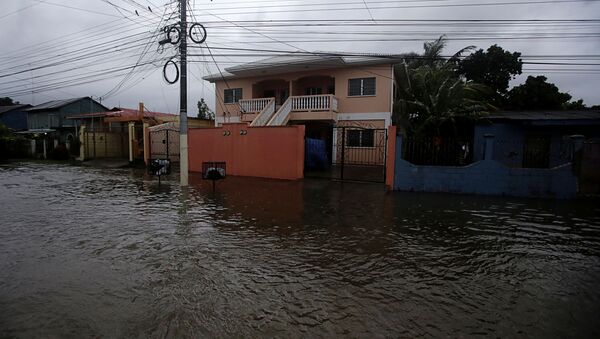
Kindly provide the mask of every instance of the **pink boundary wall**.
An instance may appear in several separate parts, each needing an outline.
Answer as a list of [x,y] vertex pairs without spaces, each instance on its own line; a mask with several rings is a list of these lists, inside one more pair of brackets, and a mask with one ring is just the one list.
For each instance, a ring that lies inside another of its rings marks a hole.
[[250,127],[245,123],[222,124],[224,125],[214,128],[190,129],[188,133],[190,172],[202,172],[202,162],[226,162],[227,170],[227,175],[257,177],[292,180],[304,178],[304,145],[305,127],[301,125],[277,127]]

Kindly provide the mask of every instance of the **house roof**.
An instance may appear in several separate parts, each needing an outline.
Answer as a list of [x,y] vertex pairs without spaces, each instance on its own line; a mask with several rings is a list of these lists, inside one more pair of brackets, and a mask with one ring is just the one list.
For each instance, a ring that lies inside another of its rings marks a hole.
[[308,69],[316,70],[321,69],[340,68],[363,65],[391,64],[399,62],[405,57],[402,55],[393,55],[377,54],[346,56],[340,53],[334,53],[318,52],[310,53],[297,51],[297,53],[291,53],[260,60],[225,68],[225,72],[206,76],[202,79],[213,82],[224,79],[258,76],[263,76],[266,74],[280,74],[301,71]]
[[[26,110],[31,112],[33,111],[48,110],[54,110],[59,109],[67,105],[71,104],[80,100],[89,99],[94,100],[89,97],[80,97],[76,98],[66,99],[50,101],[39,105],[34,106]],[[98,103],[98,104],[102,106],[102,105]],[[107,110],[109,109],[105,107]]]
[[0,107],[0,114],[11,111],[19,109],[22,109],[31,107],[31,105],[27,104],[17,104],[19,105],[1,106]]
[[[106,116],[110,117],[133,118],[137,118],[139,114],[139,110],[133,109],[123,108],[119,108],[119,110],[108,112],[109,114]],[[146,117],[155,117],[172,116],[175,114],[148,111],[144,110],[143,112],[143,116]]]
[[489,115],[483,119],[496,120],[518,120],[522,121],[543,120],[600,120],[600,111],[596,110],[561,111],[542,111],[502,111]]
[[[139,110],[136,109],[120,108],[115,107],[113,110],[102,112],[88,113],[69,116],[68,115],[67,119],[82,119],[98,117],[102,117],[118,119],[120,121],[134,121],[139,120]],[[167,117],[174,116],[174,114],[164,113],[161,112],[143,111],[143,118],[160,117]]]
[[78,98],[73,98],[69,99],[57,100],[46,102],[42,104],[34,106],[28,109],[28,111],[46,110],[50,110],[57,109],[77,101],[80,100],[87,98],[85,97],[82,97]]

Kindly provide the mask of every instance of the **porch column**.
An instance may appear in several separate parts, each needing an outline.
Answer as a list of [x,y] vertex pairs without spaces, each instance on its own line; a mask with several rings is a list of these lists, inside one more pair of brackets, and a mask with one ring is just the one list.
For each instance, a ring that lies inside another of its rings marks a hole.
[[128,125],[128,130],[129,158],[129,162],[132,163],[134,159],[133,156],[133,143],[135,139],[135,134],[134,136],[135,131],[134,126],[134,122],[129,122]]
[[47,152],[46,148],[47,148],[46,136],[44,136],[43,141],[43,158],[46,159],[47,159]]
[[145,122],[143,124],[143,134],[144,154],[144,161],[147,166],[150,155],[150,140],[149,127],[149,123]]
[[87,139],[86,141],[84,137],[85,135],[85,129],[86,129],[85,125],[82,125],[79,130],[79,135],[77,136],[80,142],[80,154],[78,160],[83,161],[85,161],[85,157],[86,155],[85,152]]

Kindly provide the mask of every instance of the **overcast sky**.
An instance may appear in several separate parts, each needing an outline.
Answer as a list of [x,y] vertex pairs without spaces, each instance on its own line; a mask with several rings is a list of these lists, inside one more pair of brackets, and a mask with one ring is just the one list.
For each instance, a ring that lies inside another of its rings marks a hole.
[[[485,49],[495,43],[507,50],[522,52],[524,61],[588,64],[596,65],[524,65],[525,73],[513,81],[512,86],[522,83],[528,75],[544,74],[562,90],[590,105],[600,104],[600,23],[586,22],[551,25],[511,22],[489,27],[478,25],[426,23],[422,21],[408,25],[387,25],[385,20],[394,19],[436,20],[441,19],[529,20],[534,19],[600,19],[600,1],[491,0],[425,0],[417,1],[397,0],[344,0],[328,1],[326,6],[315,0],[293,1],[192,0],[189,20],[206,24],[208,32],[207,44],[212,48],[213,57],[222,70],[237,63],[263,58],[269,55],[242,57],[232,55],[236,52],[217,48],[245,48],[260,49],[390,53],[420,52],[424,41],[445,34],[449,38],[447,55],[470,44]],[[0,96],[10,96],[23,103],[39,104],[51,100],[83,96],[103,97],[102,103],[110,107],[117,106],[134,108],[143,101],[150,110],[175,113],[179,110],[179,85],[169,85],[162,79],[162,67],[169,58],[177,53],[172,46],[159,53],[157,40],[164,39],[164,34],[156,35],[158,39],[151,39],[157,28],[176,21],[174,7],[165,6],[165,0],[75,0],[0,0]],[[204,75],[218,71],[208,52],[193,44],[188,53],[198,55],[190,65],[188,115],[197,115],[196,102],[203,96],[214,109],[214,85],[201,80]],[[239,20],[279,20],[283,19],[367,19],[364,25],[259,27]],[[573,57],[547,58],[556,55]],[[466,4],[481,4],[477,6],[462,6]]]

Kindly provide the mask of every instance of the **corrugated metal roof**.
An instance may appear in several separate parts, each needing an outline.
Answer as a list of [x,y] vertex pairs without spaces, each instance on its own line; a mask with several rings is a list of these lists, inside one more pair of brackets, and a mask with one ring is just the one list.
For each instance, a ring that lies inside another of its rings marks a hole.
[[60,108],[67,105],[83,99],[87,99],[89,97],[78,97],[80,98],[75,98],[51,101],[29,108],[28,111],[47,110],[51,110]]
[[20,104],[18,105],[4,106],[0,106],[0,114],[11,111],[24,108],[31,107],[31,105],[27,104]]
[[[127,117],[136,118],[139,114],[139,110],[134,109],[120,108],[121,109],[117,111],[107,112],[107,117]],[[165,113],[148,111],[143,111],[143,116],[146,117],[154,117],[169,116],[173,116],[174,114]]]
[[591,120],[600,119],[600,111],[592,110],[582,110],[578,111],[503,111],[492,114],[483,119],[500,120]]
[[333,68],[340,68],[361,65],[391,64],[401,62],[403,55],[392,55],[376,54],[349,56],[345,56],[341,53],[331,52],[316,52],[312,55],[300,51],[297,53],[292,53],[285,55],[276,56],[226,68],[223,73],[214,74],[203,77],[203,79],[214,82],[223,78],[227,79],[232,78],[264,75],[267,74],[280,74],[298,71],[302,71],[308,68],[313,70]]

